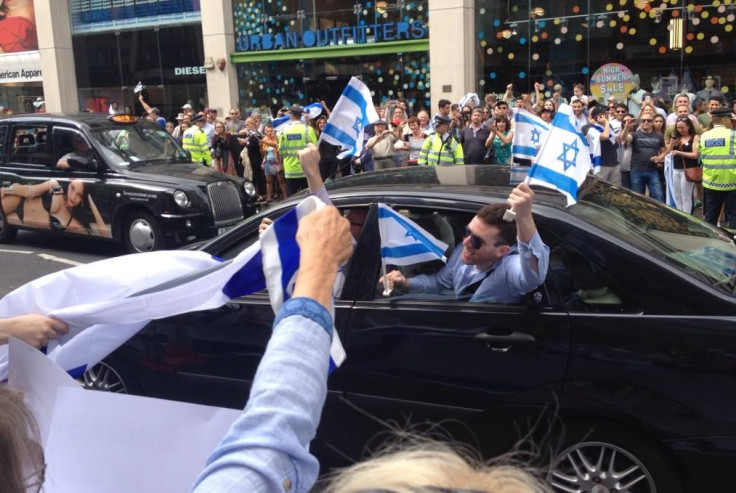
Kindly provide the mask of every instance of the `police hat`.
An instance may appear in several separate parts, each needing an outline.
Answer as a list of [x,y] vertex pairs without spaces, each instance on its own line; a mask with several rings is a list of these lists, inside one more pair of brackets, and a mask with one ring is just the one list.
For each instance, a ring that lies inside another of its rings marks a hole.
[[192,122],[190,123],[194,123],[198,122],[206,120],[204,119],[206,118],[202,115],[198,114],[193,116],[192,116],[190,121]]
[[732,110],[728,108],[720,108],[710,112],[711,116],[716,117],[730,117],[732,113]]
[[296,115],[301,115],[304,111],[303,107],[299,105],[295,104],[290,107],[289,108],[289,112]]
[[440,125],[447,124],[449,125],[452,121],[450,117],[442,115],[436,115],[434,118],[433,122],[435,126]]

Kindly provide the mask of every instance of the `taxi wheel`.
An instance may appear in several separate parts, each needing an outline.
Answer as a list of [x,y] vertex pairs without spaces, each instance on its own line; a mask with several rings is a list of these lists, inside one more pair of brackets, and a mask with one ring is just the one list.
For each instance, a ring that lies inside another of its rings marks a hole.
[[12,227],[8,225],[5,214],[0,206],[0,243],[12,243],[14,240],[18,232],[17,228]]
[[127,250],[131,253],[148,252],[165,248],[165,238],[161,227],[156,219],[151,214],[141,211],[130,213],[125,223],[125,235],[124,239]]

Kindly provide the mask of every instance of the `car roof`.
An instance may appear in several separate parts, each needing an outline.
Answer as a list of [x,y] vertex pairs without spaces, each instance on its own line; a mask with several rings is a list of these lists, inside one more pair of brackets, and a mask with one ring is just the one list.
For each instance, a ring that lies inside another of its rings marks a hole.
[[[118,123],[114,123],[109,120],[110,115],[105,113],[81,112],[83,113],[29,113],[8,115],[0,118],[0,123],[11,121],[15,123],[47,122],[52,123],[62,123],[80,127],[85,124],[92,128],[96,127],[114,125],[118,125]],[[137,123],[153,123],[139,117]]]
[[[508,196],[513,187],[510,183],[511,175],[511,168],[507,166],[485,165],[465,165],[461,166],[434,166],[406,167],[362,173],[327,182],[325,186],[329,192],[349,192],[372,194],[379,192],[392,193],[423,190],[432,193],[471,195],[504,198]],[[544,187],[534,186],[535,202],[562,209],[566,208],[566,197],[558,191]],[[583,198],[587,189],[612,186],[592,175],[587,177],[579,192],[579,199]]]

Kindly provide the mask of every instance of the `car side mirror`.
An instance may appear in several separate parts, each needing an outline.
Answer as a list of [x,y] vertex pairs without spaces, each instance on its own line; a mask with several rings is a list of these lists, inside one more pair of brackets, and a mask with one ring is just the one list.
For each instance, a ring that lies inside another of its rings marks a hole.
[[72,156],[67,159],[67,161],[70,170],[85,171],[96,171],[98,167],[96,160],[84,157],[78,156]]

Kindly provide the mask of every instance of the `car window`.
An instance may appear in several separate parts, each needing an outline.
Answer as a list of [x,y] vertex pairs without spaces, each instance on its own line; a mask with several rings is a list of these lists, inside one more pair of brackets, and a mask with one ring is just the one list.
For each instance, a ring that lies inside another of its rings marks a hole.
[[47,132],[46,126],[32,125],[17,125],[13,127],[11,138],[10,156],[11,162],[45,165],[49,162],[49,156],[46,136]]
[[658,202],[639,200],[635,195],[622,192],[616,188],[597,183],[569,210],[571,214],[631,245],[674,267],[695,279],[717,289],[733,294],[736,287],[736,247],[732,237],[694,217]]
[[186,154],[171,136],[163,129],[156,125],[141,124],[127,125],[122,124],[106,126],[95,129],[92,134],[100,145],[108,163],[114,168],[119,167],[123,168],[139,164],[143,164],[162,160],[188,162]]
[[6,153],[6,149],[5,144],[8,131],[8,125],[0,125],[0,161],[4,160]]
[[[241,225],[235,230],[227,235],[232,238],[223,238],[221,245],[209,252],[223,259],[232,259],[249,247],[259,239],[258,226],[265,217],[274,221],[291,209],[293,205],[289,204],[285,207],[269,209]],[[364,224],[367,220],[369,210],[369,206],[354,206],[347,205],[338,207],[343,216],[347,218],[351,226],[351,232],[357,241],[362,234]],[[343,277],[350,271],[350,261],[343,269]],[[337,299],[343,299],[341,290],[337,294]],[[266,289],[260,292],[265,293]]]

